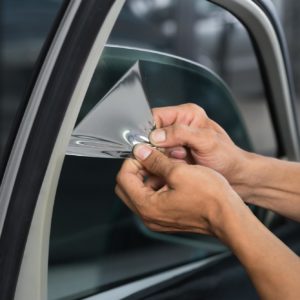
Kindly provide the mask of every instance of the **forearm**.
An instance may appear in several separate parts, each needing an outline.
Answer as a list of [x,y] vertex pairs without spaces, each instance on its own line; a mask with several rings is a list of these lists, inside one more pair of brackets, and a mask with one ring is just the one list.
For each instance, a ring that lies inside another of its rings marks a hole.
[[256,205],[268,209],[295,220],[300,221],[300,164],[265,157],[253,154],[248,154],[247,163],[243,168],[242,175],[241,176],[234,185],[235,190],[237,191],[246,203]]
[[246,206],[238,211],[230,211],[224,221],[224,225],[218,235],[220,239],[224,241],[229,246],[245,268],[261,298],[264,299],[298,299],[300,294],[300,259],[262,224],[252,213]]

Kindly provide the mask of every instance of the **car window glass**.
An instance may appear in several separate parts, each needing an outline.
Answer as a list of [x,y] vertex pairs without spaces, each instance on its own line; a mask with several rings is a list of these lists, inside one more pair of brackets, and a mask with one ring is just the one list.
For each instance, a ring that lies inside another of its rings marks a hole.
[[[127,0],[110,37],[109,42],[100,59],[82,106],[76,125],[77,126],[107,93],[134,64],[139,62],[144,88],[151,107],[182,104],[188,102],[193,102],[205,108],[209,116],[222,125],[237,144],[246,149],[275,156],[277,147],[264,95],[264,91],[255,56],[247,33],[237,20],[219,8],[204,1]],[[69,156],[65,158],[56,196],[52,222],[49,256],[48,291],[49,299],[75,299],[106,290],[134,280],[224,251],[225,247],[211,237],[188,234],[180,235],[170,235],[150,232],[114,194],[115,178],[123,160]],[[154,51],[167,52],[172,56]],[[178,58],[171,55],[176,55],[183,57]]]
[[150,0],[129,0],[116,24],[108,42],[115,44],[131,46],[161,51],[184,57],[200,63],[210,68],[218,73],[230,87],[235,97],[238,106],[242,115],[256,152],[267,155],[276,155],[277,145],[264,91],[263,85],[256,58],[250,39],[243,25],[233,16],[224,10],[206,1],[189,0],[185,1],[175,0],[156,1]]
[[[36,0],[25,1],[15,0],[2,0],[0,5],[0,103],[0,175],[5,163],[4,154],[6,150],[9,151],[10,145],[10,137],[14,132],[14,123],[18,122],[17,117],[22,118],[22,112],[18,112],[23,101],[33,75],[33,71],[43,44],[50,30],[52,24],[59,9],[61,1],[46,0],[42,1]],[[11,136],[12,140],[15,137]]]
[[[89,143],[89,150],[97,150],[87,153],[92,157],[66,155],[56,196],[52,222],[49,261],[49,299],[59,299],[67,296],[75,299],[80,295],[86,295],[105,290],[115,286],[224,251],[225,247],[210,237],[187,234],[178,236],[154,233],[147,229],[137,217],[133,215],[114,193],[115,177],[122,163],[120,159],[93,158],[100,152],[98,156],[103,157],[97,136],[92,130],[86,136],[81,121],[86,118],[98,102],[132,66],[139,65],[143,85],[151,106],[165,105],[173,103],[184,103],[181,96],[188,92],[197,94],[209,93],[216,101],[229,104],[222,106],[222,121],[232,132],[239,142],[245,143],[245,147],[250,147],[245,130],[236,130],[231,122],[240,121],[239,116],[231,102],[231,96],[219,78],[205,68],[163,55],[139,50],[120,47],[106,47],[93,78],[81,110],[74,135],[80,138],[71,143],[73,152],[75,143]],[[164,88],[156,89],[159,84],[157,73],[168,79]],[[106,141],[110,139],[109,131],[105,127],[102,131],[107,132]],[[177,88],[169,89],[170,85],[174,84],[175,79]],[[202,103],[211,109],[210,101]],[[198,81],[202,82],[193,89],[188,86],[194,86]],[[129,105],[124,107],[120,105],[123,110],[129,109]],[[105,154],[109,154],[110,148],[106,148]],[[102,132],[97,126],[92,129]],[[122,110],[117,110],[117,114],[122,114]],[[80,151],[77,155],[86,155]],[[117,125],[119,118],[114,118]],[[118,100],[122,102],[122,94]],[[83,273],[86,280],[82,280]],[[134,118],[125,120],[134,121]],[[125,115],[131,112],[126,111]]]

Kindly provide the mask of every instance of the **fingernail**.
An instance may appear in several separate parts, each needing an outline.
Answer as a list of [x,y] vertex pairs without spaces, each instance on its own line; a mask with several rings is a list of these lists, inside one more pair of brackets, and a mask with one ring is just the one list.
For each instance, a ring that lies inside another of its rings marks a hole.
[[186,150],[183,148],[177,148],[173,149],[170,153],[170,156],[176,158],[180,159],[184,159],[187,155]]
[[157,129],[158,130],[154,130],[151,134],[150,137],[151,141],[153,141],[155,143],[160,143],[165,141],[166,139],[166,134],[165,130]]
[[142,160],[144,160],[151,154],[152,150],[151,148],[143,144],[140,144],[134,147],[134,156],[139,159]]

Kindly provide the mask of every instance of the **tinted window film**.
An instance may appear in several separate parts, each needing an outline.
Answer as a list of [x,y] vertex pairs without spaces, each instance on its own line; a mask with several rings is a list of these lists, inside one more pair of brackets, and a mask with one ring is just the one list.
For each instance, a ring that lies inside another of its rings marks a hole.
[[38,56],[60,6],[61,1],[47,0],[42,1],[34,0],[25,1],[15,0],[2,0],[0,10],[0,93],[0,170],[5,163],[4,158],[4,154],[6,147],[10,147],[9,141],[9,137],[16,121],[17,116],[22,117],[22,113],[17,114],[29,86]]

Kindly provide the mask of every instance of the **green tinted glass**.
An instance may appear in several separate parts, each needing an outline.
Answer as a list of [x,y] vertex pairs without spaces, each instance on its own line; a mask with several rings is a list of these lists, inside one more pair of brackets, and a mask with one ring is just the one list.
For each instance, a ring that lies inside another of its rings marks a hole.
[[[66,156],[57,192],[51,231],[49,273],[49,299],[56,299],[67,296],[73,298],[102,290],[154,273],[223,251],[225,248],[214,239],[206,236],[186,234],[176,236],[150,232],[123,204],[114,193],[115,177],[123,160],[78,157]],[[223,126],[237,144],[249,150],[251,146],[245,128],[229,91],[220,78],[203,66],[175,57],[159,53],[120,47],[106,47],[93,78],[82,107],[78,121],[82,119],[126,72],[139,60],[142,82],[151,107],[176,105],[192,101],[203,107],[211,117]]]

